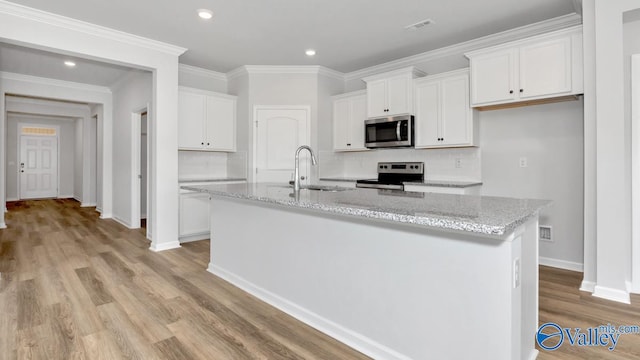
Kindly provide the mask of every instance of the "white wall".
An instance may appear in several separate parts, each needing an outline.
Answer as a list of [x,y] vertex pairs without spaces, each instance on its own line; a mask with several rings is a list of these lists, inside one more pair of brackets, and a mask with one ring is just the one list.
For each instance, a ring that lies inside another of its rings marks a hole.
[[[625,117],[625,95],[630,89],[625,87],[623,13],[640,8],[637,0],[584,0],[585,98],[585,168],[588,172],[585,181],[585,205],[594,207],[595,211],[585,211],[585,272],[582,289],[591,290],[595,296],[623,302],[630,302],[629,283],[631,279],[631,150],[630,120]],[[595,174],[595,179],[588,177]]]
[[227,153],[221,152],[193,151],[179,151],[179,181],[190,180],[203,180],[221,178],[227,178]]
[[[133,121],[132,117],[134,113],[138,113],[147,108],[152,100],[152,77],[150,73],[134,72],[128,76],[113,89],[113,134],[115,141],[115,145],[113,149],[113,217],[129,227],[139,227],[135,220],[140,214],[132,214],[132,187],[137,184],[137,173],[133,174],[133,154],[137,154],[137,149],[132,148],[133,136],[139,137],[139,134],[132,134]],[[151,124],[155,121],[152,112],[149,120]]]
[[73,191],[74,197],[77,201],[82,202],[82,200],[85,195],[83,191],[83,164],[84,150],[83,146],[84,142],[83,135],[83,125],[84,119],[76,119],[73,124],[74,130],[74,148],[73,155],[74,159],[73,180]]
[[65,120],[58,118],[39,116],[8,114],[7,118],[6,159],[7,163],[6,192],[8,201],[19,199],[18,184],[20,157],[18,151],[19,143],[19,123],[50,126],[59,126],[60,131],[58,148],[59,154],[58,173],[59,171],[59,189],[58,193],[60,198],[71,198],[75,197],[75,184],[76,180],[75,175],[76,171],[75,152],[76,135],[75,126],[75,121],[71,119]]
[[[582,271],[583,261],[583,102],[579,100],[566,102],[508,109],[480,112],[480,148],[482,159],[482,194],[522,198],[552,199],[553,204],[540,213],[540,225],[552,226],[553,243],[540,241],[540,255],[542,263]],[[527,158],[527,168],[520,167],[519,159],[523,157]]]
[[179,64],[179,85],[182,86],[223,93],[227,93],[227,79],[225,74],[208,70],[182,64]]

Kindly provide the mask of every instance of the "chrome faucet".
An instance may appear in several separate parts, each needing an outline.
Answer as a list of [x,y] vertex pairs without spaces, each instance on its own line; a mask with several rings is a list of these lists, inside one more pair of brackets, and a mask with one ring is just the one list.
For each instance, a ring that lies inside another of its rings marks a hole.
[[316,159],[312,150],[309,146],[305,145],[301,145],[303,146],[298,147],[295,153],[295,161],[294,184],[294,191],[299,191],[300,189],[299,163],[299,157],[300,151],[304,149],[308,150],[311,156],[312,165],[316,165],[317,163]]

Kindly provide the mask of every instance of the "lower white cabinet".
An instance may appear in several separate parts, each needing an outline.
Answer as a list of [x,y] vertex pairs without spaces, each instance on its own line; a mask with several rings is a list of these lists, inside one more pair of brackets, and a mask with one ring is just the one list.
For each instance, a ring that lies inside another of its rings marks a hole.
[[[182,189],[180,189],[179,206],[179,240],[181,243],[206,239],[210,239],[210,194]],[[221,184],[236,184],[245,183],[245,181],[219,181],[215,182],[207,182],[189,183],[190,185]]]
[[481,185],[462,187],[434,186],[422,185],[409,185],[405,183],[404,188],[405,191],[422,192],[428,192],[444,194],[472,195],[480,195]]
[[208,193],[194,192],[196,191],[180,190],[179,213],[179,232],[180,242],[196,241],[210,238],[210,214],[209,203],[210,197]]
[[464,147],[477,146],[478,123],[475,111],[470,107],[469,82],[469,69],[462,69],[441,74],[422,78],[415,80],[415,148]]

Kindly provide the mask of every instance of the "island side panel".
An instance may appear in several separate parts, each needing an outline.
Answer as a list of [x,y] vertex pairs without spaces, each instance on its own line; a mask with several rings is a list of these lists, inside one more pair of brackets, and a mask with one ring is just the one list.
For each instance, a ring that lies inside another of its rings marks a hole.
[[236,199],[213,195],[211,202],[211,222],[212,230],[210,271],[316,328],[377,359],[417,359],[436,358],[459,359],[513,359],[513,354],[530,353],[530,349],[519,349],[521,341],[508,341],[520,337],[521,309],[521,287],[512,288],[513,256],[522,256],[519,245],[513,245],[523,237],[511,237],[511,241],[424,229],[406,225],[330,215],[248,200]]

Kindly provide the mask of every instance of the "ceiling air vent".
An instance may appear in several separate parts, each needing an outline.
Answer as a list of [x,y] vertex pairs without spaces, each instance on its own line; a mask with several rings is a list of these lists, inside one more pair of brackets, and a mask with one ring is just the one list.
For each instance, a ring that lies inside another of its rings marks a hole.
[[543,241],[553,242],[552,237],[552,230],[551,226],[539,226],[539,238],[542,242]]
[[424,20],[423,20],[413,24],[405,26],[405,30],[409,30],[413,31],[426,26],[434,23],[435,22],[431,19],[426,19]]

